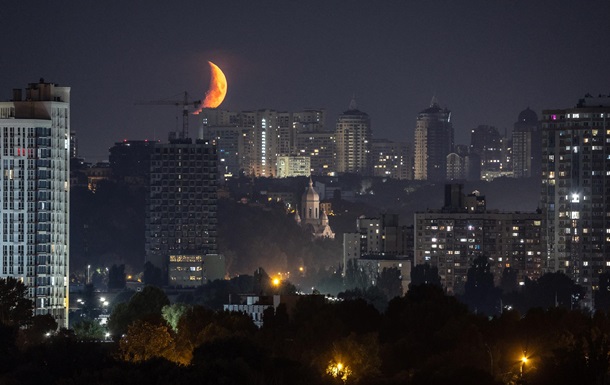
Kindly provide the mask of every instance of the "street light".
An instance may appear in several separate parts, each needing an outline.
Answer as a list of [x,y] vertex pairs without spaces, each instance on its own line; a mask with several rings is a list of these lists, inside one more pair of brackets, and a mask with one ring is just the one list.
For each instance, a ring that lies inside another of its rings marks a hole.
[[87,284],[91,283],[90,282],[90,269],[91,265],[87,265]]
[[520,370],[520,374],[521,380],[523,377],[524,369],[525,365],[528,361],[528,359],[524,354],[521,359]]
[[331,360],[325,372],[334,378],[341,379],[345,385],[348,378],[352,373],[351,367],[350,369],[348,365],[346,365],[341,362],[336,362],[333,360]]

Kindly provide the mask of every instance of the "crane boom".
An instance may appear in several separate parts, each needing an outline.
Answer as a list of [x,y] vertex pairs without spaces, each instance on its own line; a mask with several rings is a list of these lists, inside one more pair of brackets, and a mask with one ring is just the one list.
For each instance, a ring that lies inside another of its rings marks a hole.
[[141,101],[134,103],[137,105],[165,105],[182,106],[183,110],[183,117],[182,138],[188,138],[188,122],[189,108],[198,108],[201,103],[200,99],[191,101],[187,92],[186,91],[182,94],[184,99],[180,100],[175,100],[167,99],[148,101]]

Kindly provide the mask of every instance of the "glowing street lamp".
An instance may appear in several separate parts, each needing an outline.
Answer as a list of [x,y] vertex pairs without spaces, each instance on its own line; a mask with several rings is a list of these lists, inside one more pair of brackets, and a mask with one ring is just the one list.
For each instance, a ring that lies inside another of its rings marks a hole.
[[336,362],[333,360],[331,360],[328,365],[326,369],[326,373],[334,378],[342,380],[344,384],[347,382],[348,377],[352,374],[352,370],[348,366],[341,362]]
[[528,359],[524,354],[521,359],[520,368],[520,374],[521,380],[523,377],[524,369],[525,365],[528,361]]
[[281,282],[279,278],[275,278],[272,280],[272,284],[277,287],[279,286]]

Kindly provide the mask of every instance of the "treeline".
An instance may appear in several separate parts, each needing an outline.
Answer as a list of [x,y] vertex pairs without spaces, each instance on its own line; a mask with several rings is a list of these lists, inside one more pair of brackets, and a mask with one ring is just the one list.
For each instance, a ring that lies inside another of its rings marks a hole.
[[[438,285],[430,283],[412,286],[406,295],[392,299],[382,313],[361,297],[328,302],[321,296],[302,296],[292,308],[282,305],[264,312],[264,326],[258,330],[247,315],[218,311],[199,305],[171,304],[162,290],[150,285],[115,307],[109,325],[115,336],[114,342],[94,342],[65,329],[47,336],[47,329],[36,329],[41,338],[24,340],[23,335],[34,333],[32,319],[24,320],[23,306],[16,315],[4,302],[6,290],[0,284],[0,320],[2,326],[0,336],[0,384],[38,384],[42,379],[49,384],[314,384],[465,384],[608,384],[610,348],[610,319],[605,312],[589,313],[564,307],[535,308],[522,315],[516,310],[507,310],[493,317],[473,313],[455,297],[446,295]],[[262,293],[278,289],[266,283]]]

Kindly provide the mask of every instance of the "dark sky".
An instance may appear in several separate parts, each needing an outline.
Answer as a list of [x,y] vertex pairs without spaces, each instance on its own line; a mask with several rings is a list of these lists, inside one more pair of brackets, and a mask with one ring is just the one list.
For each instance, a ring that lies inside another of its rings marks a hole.
[[[229,92],[221,108],[235,110],[267,108],[279,110],[298,110],[304,108],[327,108],[327,124],[333,127],[338,114],[347,108],[354,93],[360,109],[372,116],[374,137],[412,141],[416,113],[426,107],[434,93],[442,106],[452,109],[457,143],[468,143],[470,130],[480,124],[490,124],[502,129],[511,127],[520,111],[529,105],[533,109],[572,107],[586,92],[610,94],[610,0],[524,0],[324,1],[203,1],[25,1],[7,1],[0,12],[0,32],[3,36],[0,63],[0,99],[9,100],[12,89],[40,79],[72,87],[72,128],[77,131],[81,155],[92,161],[106,159],[109,146],[123,139],[166,138],[167,132],[175,129],[180,110],[171,106],[135,106],[135,101],[166,99],[187,91],[197,99],[202,98],[210,80],[206,61],[213,61],[227,74]],[[197,120],[191,117],[191,133],[196,133]]]

